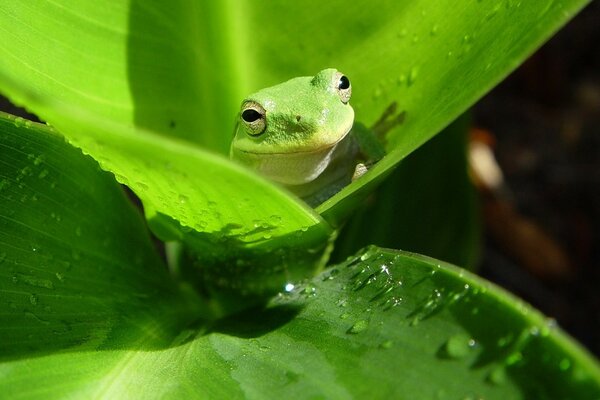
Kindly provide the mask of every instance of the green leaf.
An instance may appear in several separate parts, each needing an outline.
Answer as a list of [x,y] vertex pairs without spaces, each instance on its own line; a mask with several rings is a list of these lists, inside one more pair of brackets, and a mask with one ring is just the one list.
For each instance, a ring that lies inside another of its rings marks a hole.
[[[255,245],[275,237],[298,233],[298,244],[305,235],[310,240],[318,235],[322,242],[327,240],[332,231],[315,212],[302,202],[298,201],[287,192],[253,173],[219,156],[183,142],[160,136],[148,131],[128,127],[105,120],[99,120],[91,113],[86,110],[47,98],[43,99],[5,79],[5,85],[44,115],[57,112],[63,116],[56,126],[72,143],[94,157],[103,169],[113,172],[118,181],[128,186],[142,199],[147,216],[151,218],[162,215],[170,217],[189,230],[194,229],[211,235],[217,238],[230,238],[238,241],[237,245],[242,247],[250,243]],[[164,229],[160,231],[165,240],[180,239],[180,230],[169,232]],[[304,235],[307,230],[312,233]]]
[[[1,28],[10,39],[0,43],[0,74],[20,87],[25,87],[41,98],[55,98],[69,106],[79,105],[97,117],[87,122],[84,134],[96,136],[94,121],[104,118],[125,125],[134,124],[162,134],[196,139],[205,146],[224,153],[230,139],[238,102],[248,90],[274,84],[297,75],[310,75],[327,66],[334,66],[346,72],[352,79],[355,90],[353,101],[359,121],[373,123],[391,103],[398,102],[399,111],[406,111],[405,123],[388,134],[390,154],[375,166],[370,173],[317,209],[331,223],[338,224],[395,164],[442,129],[515,67],[587,2],[583,0],[520,2],[509,0],[502,2],[460,0],[398,2],[389,2],[373,7],[367,2],[319,1],[251,3],[239,2],[149,2],[132,0],[107,7],[100,3],[53,1],[32,5],[16,1],[4,3],[0,9]],[[74,130],[64,115],[51,108],[46,109],[26,104],[71,136]],[[9,89],[5,81],[0,87],[16,100],[25,103],[23,95]],[[124,175],[133,182],[138,174],[128,169]]]
[[379,188],[368,198],[365,205],[354,213],[343,229],[336,243],[334,259],[340,260],[354,253],[356,249],[372,244],[382,247],[403,249],[424,254],[471,269],[475,267],[479,252],[479,228],[477,198],[468,173],[467,154],[467,138],[470,119],[465,114],[438,135],[402,161]]
[[[236,81],[238,64],[229,57],[234,43],[228,29],[233,20],[229,14],[236,9],[231,5],[223,7],[224,3],[177,1],[167,3],[143,1],[91,2],[73,2],[61,0],[32,3],[6,0],[0,7],[0,30],[5,39],[0,47],[0,71],[16,83],[35,90],[39,96],[53,98],[72,105],[77,105],[95,114],[98,119],[108,119],[118,123],[146,128],[168,135],[184,138],[225,153],[233,131],[233,112],[241,95]],[[54,122],[60,121],[61,115],[49,114],[43,116]]]
[[[164,343],[151,351],[131,345],[121,349],[104,349],[94,352],[55,353],[42,358],[12,361],[0,366],[4,378],[0,382],[2,393],[29,398],[47,397],[114,398],[316,398],[463,398],[476,397],[489,399],[528,398],[540,399],[595,398],[600,394],[600,370],[588,354],[576,345],[549,320],[505,292],[464,271],[428,258],[412,254],[374,248],[273,299],[267,307],[210,323],[202,322],[184,327],[176,337],[152,331]],[[30,385],[31,381],[44,382],[44,387]]]
[[[132,205],[111,175],[100,170],[96,162],[68,144],[52,129],[0,113],[0,359],[26,358],[39,353],[50,353],[60,350],[80,351],[115,346],[139,335],[151,327],[157,332],[171,329],[186,307],[151,242],[141,214]],[[179,304],[179,309],[163,316],[161,325],[153,326],[153,311],[147,306],[157,295],[164,299],[163,306]]]

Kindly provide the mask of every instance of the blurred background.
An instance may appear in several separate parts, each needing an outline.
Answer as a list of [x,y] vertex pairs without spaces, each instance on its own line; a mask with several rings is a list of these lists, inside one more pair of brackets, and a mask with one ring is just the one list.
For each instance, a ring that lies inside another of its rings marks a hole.
[[[484,235],[479,274],[511,291],[557,321],[559,325],[600,357],[600,206],[600,89],[600,52],[595,49],[600,41],[600,2],[594,2],[585,9],[516,71],[475,105],[472,110],[471,149],[475,146],[491,154],[492,170],[502,177],[494,185],[480,178],[478,185]],[[35,120],[33,116],[14,106],[0,96],[0,110]]]
[[491,195],[480,189],[485,235],[479,274],[513,292],[558,321],[559,325],[599,356],[600,352],[600,54],[600,2],[592,2],[509,77],[474,106],[472,140],[485,143],[492,149],[504,178],[504,187],[499,195]]

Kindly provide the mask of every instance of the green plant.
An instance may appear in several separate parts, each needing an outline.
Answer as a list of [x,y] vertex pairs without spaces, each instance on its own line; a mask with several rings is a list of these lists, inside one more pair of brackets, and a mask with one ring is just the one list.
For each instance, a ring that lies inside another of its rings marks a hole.
[[[358,254],[313,276],[341,224],[403,159],[459,116],[587,2],[579,0],[552,2],[487,1],[391,2],[374,7],[363,2],[276,2],[253,4],[242,2],[130,2],[4,2],[0,7],[0,91],[51,123],[54,129],[3,114],[0,120],[0,393],[7,397],[144,397],[266,398],[284,395],[296,397],[495,398],[595,398],[600,394],[600,370],[596,362],[549,321],[507,293],[462,270],[423,256],[372,247],[360,251],[355,244],[378,233],[378,224],[345,237],[336,247]],[[388,155],[365,176],[313,210],[280,189],[225,159],[238,102],[247,92],[294,76],[312,74],[325,66],[334,66],[351,76],[355,90],[353,101],[359,120],[369,125],[394,101],[406,115],[405,122],[388,134]],[[408,220],[406,225],[435,256],[467,266],[473,263],[476,243],[473,202],[461,154],[465,120],[459,118],[447,131],[424,146],[417,161],[401,164],[400,178],[429,171],[444,157],[454,191],[436,197],[454,207],[435,220],[435,229]],[[172,249],[184,242],[184,263],[170,272],[152,244],[148,227],[115,181],[128,186],[142,201],[148,226]],[[379,221],[401,205],[388,201],[398,195],[398,183],[377,193]],[[264,300],[264,306],[245,309],[247,298]],[[419,190],[413,196],[429,200],[437,194]],[[287,293],[271,294],[288,281]]]

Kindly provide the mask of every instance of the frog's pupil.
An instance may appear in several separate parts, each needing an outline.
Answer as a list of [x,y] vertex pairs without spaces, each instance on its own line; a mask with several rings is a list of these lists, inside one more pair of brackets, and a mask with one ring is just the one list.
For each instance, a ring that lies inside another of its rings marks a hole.
[[349,88],[350,87],[350,83],[349,79],[345,76],[341,76],[339,81],[338,88],[344,90]]
[[242,119],[246,122],[250,123],[254,122],[262,117],[261,113],[253,109],[248,109],[242,112]]

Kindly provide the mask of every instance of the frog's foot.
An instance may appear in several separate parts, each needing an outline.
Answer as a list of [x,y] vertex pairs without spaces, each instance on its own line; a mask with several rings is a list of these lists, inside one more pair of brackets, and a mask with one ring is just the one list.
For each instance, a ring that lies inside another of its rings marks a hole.
[[374,134],[377,138],[383,139],[387,133],[397,126],[403,123],[406,115],[405,110],[397,112],[398,104],[394,101],[386,108],[378,120],[374,124],[370,129]]
[[368,170],[368,166],[363,163],[358,163],[355,168],[352,178],[352,182],[356,181],[358,179],[364,175]]

